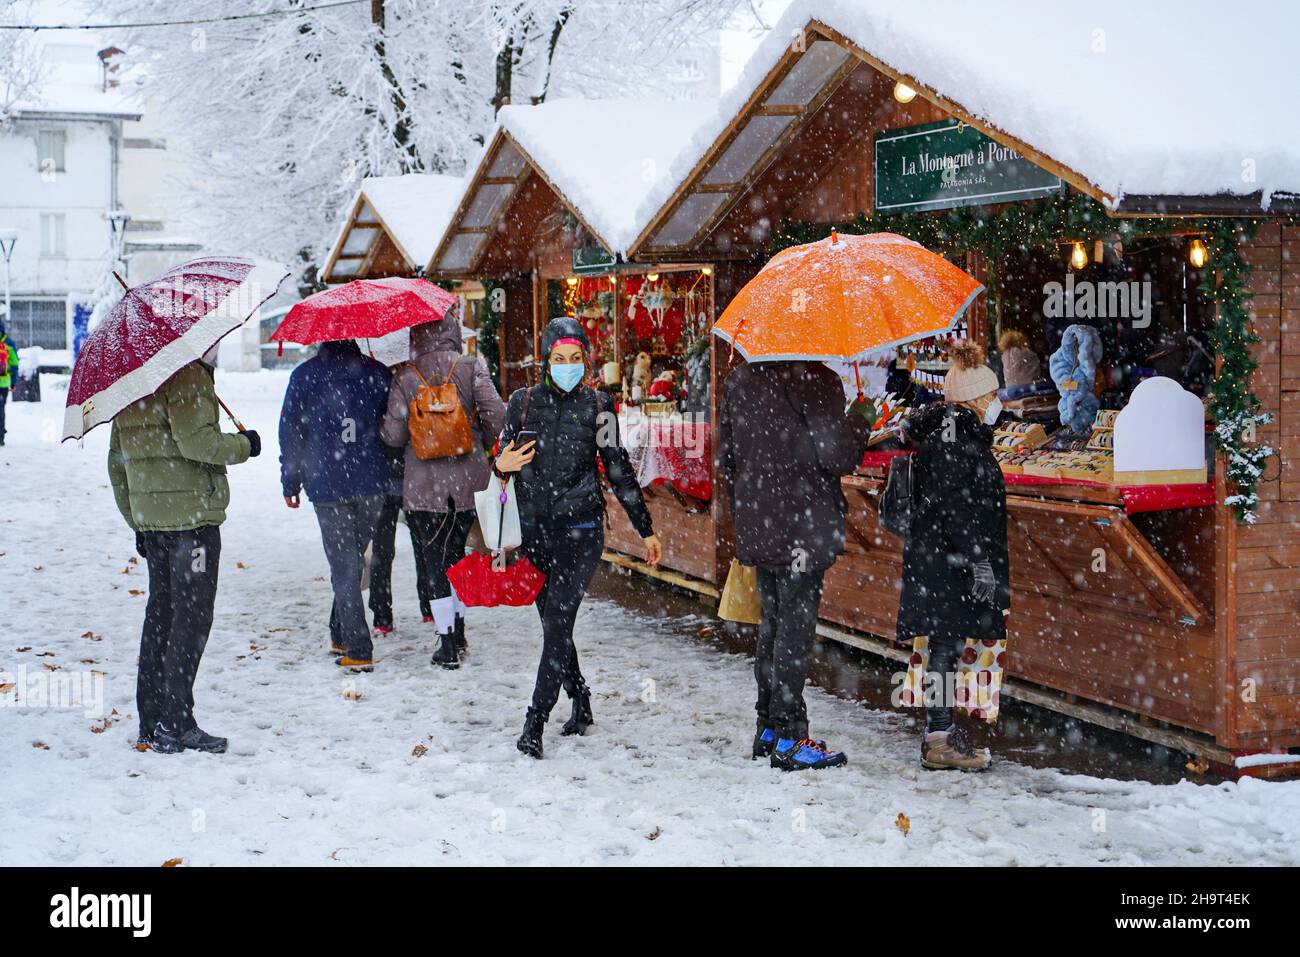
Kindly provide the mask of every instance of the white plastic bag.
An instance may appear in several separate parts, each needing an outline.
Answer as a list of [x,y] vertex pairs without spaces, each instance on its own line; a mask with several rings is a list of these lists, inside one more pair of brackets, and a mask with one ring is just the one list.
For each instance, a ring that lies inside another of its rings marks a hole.
[[475,493],[475,505],[481,532],[487,548],[493,552],[519,547],[522,543],[522,537],[519,512],[513,477],[503,486],[500,479],[492,474],[487,488]]

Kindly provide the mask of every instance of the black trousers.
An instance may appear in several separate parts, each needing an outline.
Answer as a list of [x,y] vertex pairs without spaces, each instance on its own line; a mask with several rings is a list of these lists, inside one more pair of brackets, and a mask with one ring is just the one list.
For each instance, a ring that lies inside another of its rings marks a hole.
[[0,388],[0,443],[4,443],[6,432],[6,418],[5,413],[9,390],[8,388]]
[[803,692],[808,672],[810,649],[814,639],[823,586],[824,570],[793,571],[788,568],[758,566],[757,574],[761,606],[761,617],[756,654],[755,673],[758,693],[756,707],[759,729],[772,727],[779,738],[798,740],[808,737],[808,721]]
[[143,534],[149,579],[149,593],[141,641],[137,682],[137,705],[142,733],[151,734],[158,723],[179,734],[195,727],[193,686],[213,621],[221,545],[219,525],[178,532],[147,532]]
[[948,690],[953,686],[947,677],[957,671],[960,657],[965,647],[965,638],[940,632],[928,636],[929,658],[927,668],[927,675],[934,674],[941,677],[935,679],[943,682],[939,692],[943,707],[925,707],[926,731],[946,731],[952,724],[952,703],[948,698]]
[[[401,495],[390,495],[385,498],[372,543],[372,558],[370,578],[369,605],[375,626],[391,627],[393,623],[392,567],[395,559],[398,518],[402,503]],[[413,550],[416,554],[417,593],[421,614],[426,617],[432,614],[431,604],[432,600],[424,567],[419,560],[414,525],[408,525]]]
[[449,568],[464,558],[466,541],[477,514],[472,510],[442,512],[422,511],[407,511],[407,519],[410,526],[418,570],[417,574],[424,577],[427,594],[421,594],[421,605],[452,596],[452,589],[446,573]]
[[550,526],[527,523],[523,526],[523,554],[548,577],[536,600],[543,631],[543,646],[532,701],[533,708],[547,718],[557,702],[562,686],[572,699],[587,688],[580,670],[573,633],[579,607],[593,578],[604,548],[604,531],[599,518],[571,526]]

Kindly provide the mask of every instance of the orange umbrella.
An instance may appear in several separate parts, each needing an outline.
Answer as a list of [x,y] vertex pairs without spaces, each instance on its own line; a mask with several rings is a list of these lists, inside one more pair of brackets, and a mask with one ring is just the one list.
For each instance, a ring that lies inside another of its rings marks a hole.
[[835,231],[826,239],[785,249],[774,256],[733,299],[712,329],[750,362],[786,360],[853,361],[869,353],[948,332],[984,287],[956,266],[917,243],[896,234],[840,235]]

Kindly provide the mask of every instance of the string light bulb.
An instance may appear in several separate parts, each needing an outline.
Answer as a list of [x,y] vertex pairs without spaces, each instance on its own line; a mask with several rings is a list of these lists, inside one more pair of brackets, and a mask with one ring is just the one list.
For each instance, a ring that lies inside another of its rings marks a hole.
[[701,271],[704,276],[711,276],[713,273],[713,267],[706,265],[701,268]]
[[1076,270],[1082,270],[1087,264],[1088,258],[1082,242],[1074,242],[1070,258],[1070,264]]
[[1208,260],[1208,250],[1204,243],[1200,238],[1196,238],[1192,242],[1189,248],[1188,255],[1189,262],[1194,268],[1199,269],[1203,268]]
[[904,104],[910,103],[917,95],[917,91],[900,80],[895,83],[893,91],[893,96],[899,103]]
[[569,276],[566,280],[567,284],[571,287],[576,286],[578,282],[578,278],[575,276]]
[[651,282],[658,281],[659,277],[659,273],[655,272],[647,273],[647,280]]

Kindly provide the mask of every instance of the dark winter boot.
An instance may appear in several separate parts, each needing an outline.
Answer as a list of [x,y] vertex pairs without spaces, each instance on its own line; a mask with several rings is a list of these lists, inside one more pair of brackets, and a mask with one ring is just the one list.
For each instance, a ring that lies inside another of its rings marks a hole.
[[460,664],[457,641],[454,630],[440,636],[439,646],[431,657],[431,665],[453,670],[459,668]]
[[527,712],[523,731],[517,742],[517,747],[520,752],[538,759],[543,758],[543,748],[542,737],[546,719],[537,709],[529,708]]
[[468,650],[467,640],[465,636],[465,617],[458,615],[455,618],[454,634],[456,647],[460,657],[465,657]]
[[576,694],[572,697],[573,707],[571,718],[562,726],[561,734],[564,736],[585,734],[590,725],[594,724],[594,718],[592,712],[589,688],[583,682],[579,682],[576,688]]
[[227,739],[210,735],[196,726],[182,733],[175,733],[159,722],[155,729],[152,744],[153,751],[166,754],[179,753],[186,750],[191,750],[209,753],[225,753],[228,746]]

